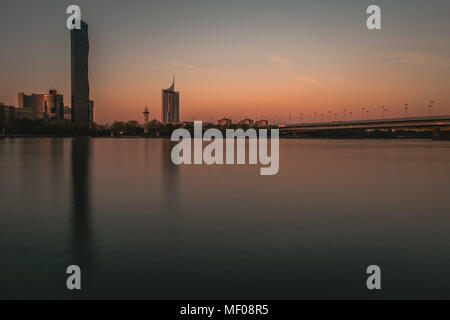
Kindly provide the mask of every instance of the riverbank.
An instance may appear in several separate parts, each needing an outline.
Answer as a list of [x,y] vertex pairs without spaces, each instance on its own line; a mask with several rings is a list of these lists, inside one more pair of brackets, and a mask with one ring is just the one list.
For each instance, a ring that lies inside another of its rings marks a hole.
[[[280,139],[285,140],[411,140],[434,141],[450,141],[450,136],[430,137],[410,137],[406,136],[400,137],[358,137],[352,136],[350,137],[340,136],[318,137],[310,136],[281,136]],[[140,139],[138,138],[147,139],[170,139],[170,137],[164,136],[113,136],[115,137],[107,136],[85,136],[63,135],[2,135],[0,139],[4,139],[8,138],[12,139],[19,138],[92,138],[115,139]]]

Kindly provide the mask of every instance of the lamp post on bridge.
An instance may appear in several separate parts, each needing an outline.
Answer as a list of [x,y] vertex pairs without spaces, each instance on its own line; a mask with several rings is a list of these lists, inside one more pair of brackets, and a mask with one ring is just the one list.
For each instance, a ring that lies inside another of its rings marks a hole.
[[407,103],[406,105],[405,103],[405,118],[409,117],[408,116],[408,108],[409,108]]

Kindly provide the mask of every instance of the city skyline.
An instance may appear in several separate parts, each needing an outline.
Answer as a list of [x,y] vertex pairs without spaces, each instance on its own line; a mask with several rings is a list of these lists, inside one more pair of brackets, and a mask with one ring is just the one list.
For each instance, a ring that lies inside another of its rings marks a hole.
[[83,0],[0,1],[0,71],[0,239],[0,300],[146,301],[150,317],[169,319],[209,318],[288,319],[300,316],[303,300],[317,310],[313,301],[450,300],[450,256],[450,200],[447,187],[450,177],[450,0]]
[[[352,110],[354,119],[359,118],[362,106],[370,111],[370,118],[381,118],[384,113],[380,106],[387,106],[390,118],[404,115],[404,105],[408,102],[410,116],[427,115],[429,102],[436,101],[434,114],[450,114],[450,95],[447,91],[450,64],[449,43],[441,40],[450,33],[445,14],[448,3],[438,0],[434,6],[427,6],[422,2],[413,1],[407,14],[400,3],[381,2],[384,28],[380,31],[370,31],[365,28],[365,3],[354,1],[314,3],[309,1],[298,3],[283,0],[277,7],[266,1],[225,2],[210,4],[200,1],[180,2],[172,11],[167,4],[146,3],[138,1],[128,5],[123,1],[95,2],[80,1],[83,20],[89,22],[91,43],[90,68],[91,98],[96,101],[96,123],[110,123],[114,120],[140,120],[143,107],[149,105],[152,119],[160,119],[160,88],[164,87],[165,80],[176,72],[178,86],[183,93],[183,121],[216,119],[230,116],[234,121],[248,117],[253,119],[281,117],[286,121],[298,122],[300,115],[328,115],[328,110],[344,121],[344,109]],[[67,4],[43,1],[41,7],[26,11],[24,2],[7,6],[15,20],[5,17],[1,23],[1,35],[10,50],[0,53],[0,66],[7,76],[0,80],[0,102],[17,106],[17,92],[45,92],[52,88],[70,98],[70,57],[66,57],[70,34],[65,26]],[[38,29],[27,21],[43,20]],[[114,10],[104,15],[104,6],[113,6]],[[165,20],[170,13],[173,19]],[[26,55],[32,49],[34,55]]]

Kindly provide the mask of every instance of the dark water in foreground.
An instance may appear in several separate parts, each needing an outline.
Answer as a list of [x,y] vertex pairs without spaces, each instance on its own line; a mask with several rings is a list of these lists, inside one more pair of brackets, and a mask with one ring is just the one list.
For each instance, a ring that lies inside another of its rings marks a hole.
[[[426,141],[390,141],[282,140],[280,146],[280,173],[275,176],[259,176],[259,166],[174,166],[170,160],[170,143],[166,140],[136,139],[102,139],[80,140],[50,138],[0,139],[0,298],[144,298],[163,299],[230,298],[283,299],[318,298],[450,298],[450,143]],[[69,292],[65,286],[66,278],[65,269],[72,263],[82,267],[82,292]],[[369,292],[366,288],[366,267],[377,263],[382,269],[382,292]]]

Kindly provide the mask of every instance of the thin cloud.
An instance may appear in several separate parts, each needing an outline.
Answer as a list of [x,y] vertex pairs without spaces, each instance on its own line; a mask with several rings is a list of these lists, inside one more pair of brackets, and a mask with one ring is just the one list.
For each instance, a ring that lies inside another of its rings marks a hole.
[[217,71],[219,70],[204,68],[189,64],[182,63],[174,61],[170,61],[166,63],[168,65],[179,68],[186,69],[194,72],[207,73],[218,75],[222,75]]
[[443,67],[450,67],[450,61],[449,57],[447,57],[436,54],[424,52],[395,52],[393,53],[389,53],[381,55],[380,58],[387,59],[404,63],[418,65],[431,65]]
[[168,71],[168,70],[167,68],[163,68],[158,66],[150,66],[148,67],[155,70],[164,71]]
[[277,55],[271,54],[270,53],[267,57],[270,61],[285,66],[291,63],[290,62],[288,59],[287,59],[283,57]]
[[300,81],[306,82],[311,84],[318,85],[318,81],[317,80],[305,75],[299,74],[295,74],[295,70],[294,72],[290,71],[293,70],[291,61],[286,58],[280,56],[278,55],[271,54],[267,55],[267,57],[270,61],[277,64],[281,66],[285,72],[290,74],[290,76]]
[[343,79],[339,76],[335,75],[331,76],[330,77],[329,75],[328,80],[337,81],[339,81]]
[[298,80],[306,82],[311,83],[317,84],[318,81],[314,79],[304,75],[295,75],[295,78]]

